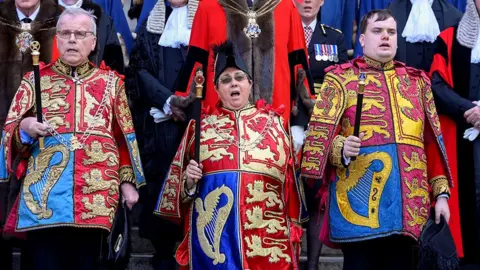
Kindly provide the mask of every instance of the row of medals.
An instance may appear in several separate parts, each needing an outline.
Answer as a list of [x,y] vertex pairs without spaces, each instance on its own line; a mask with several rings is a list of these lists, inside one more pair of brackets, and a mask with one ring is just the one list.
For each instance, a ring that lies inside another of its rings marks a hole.
[[331,54],[329,55],[323,54],[325,55],[316,54],[315,59],[318,61],[329,61],[338,62],[339,60],[338,55],[334,54],[336,55]]

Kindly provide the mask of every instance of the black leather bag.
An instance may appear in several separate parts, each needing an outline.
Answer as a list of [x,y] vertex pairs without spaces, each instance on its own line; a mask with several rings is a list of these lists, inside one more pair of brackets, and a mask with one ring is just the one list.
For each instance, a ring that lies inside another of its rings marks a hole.
[[128,263],[128,259],[130,251],[130,237],[129,216],[129,212],[127,207],[125,203],[120,203],[118,207],[116,215],[109,235],[107,239],[108,245],[108,255],[107,259],[109,263],[119,264]]

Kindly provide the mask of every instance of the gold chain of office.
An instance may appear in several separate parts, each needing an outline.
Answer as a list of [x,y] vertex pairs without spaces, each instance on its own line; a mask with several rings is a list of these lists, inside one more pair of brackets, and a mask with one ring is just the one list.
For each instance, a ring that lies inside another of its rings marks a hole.
[[224,9],[243,16],[248,19],[248,25],[243,29],[245,34],[250,38],[257,38],[261,32],[260,27],[256,21],[256,19],[274,10],[281,0],[270,0],[266,1],[266,3],[256,10],[253,10],[253,8],[245,7],[234,1],[230,1],[220,0],[220,4],[224,7]]

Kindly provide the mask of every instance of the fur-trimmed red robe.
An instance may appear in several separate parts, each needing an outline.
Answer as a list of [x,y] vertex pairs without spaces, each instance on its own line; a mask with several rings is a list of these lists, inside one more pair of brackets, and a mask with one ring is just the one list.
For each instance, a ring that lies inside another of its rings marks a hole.
[[[263,99],[274,107],[285,105],[286,110],[283,117],[288,121],[296,93],[297,73],[298,68],[308,69],[308,64],[304,33],[300,17],[292,1],[279,1],[278,5],[271,11],[256,19],[261,32],[257,38],[251,39],[243,32],[248,23],[247,17],[228,10],[225,6],[229,5],[239,8],[247,9],[247,0],[201,0],[192,27],[189,51],[186,62],[177,80],[176,90],[185,92],[194,76],[193,72],[198,65],[202,65],[206,74],[206,94],[204,106],[214,107],[218,100],[213,81],[214,62],[212,50],[212,46],[222,43],[228,39],[235,44],[253,78],[253,87],[250,99],[254,102]],[[291,120],[292,124],[308,124],[308,117],[299,101],[299,114]],[[253,4],[253,10],[258,10],[271,0],[256,0]]]

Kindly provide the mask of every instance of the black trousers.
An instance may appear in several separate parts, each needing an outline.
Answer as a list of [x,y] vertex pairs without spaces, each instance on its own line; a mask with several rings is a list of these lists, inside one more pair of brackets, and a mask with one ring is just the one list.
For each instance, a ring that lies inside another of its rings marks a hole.
[[76,228],[52,228],[50,229],[41,229],[27,233],[27,243],[25,248],[22,252],[22,270],[62,270],[66,269],[71,270],[93,270],[102,268],[102,249],[105,245],[104,240],[106,236],[107,232],[100,229]]
[[0,268],[3,269],[12,269],[12,245],[11,241],[6,240],[2,238],[0,233]]
[[342,248],[344,256],[344,270],[411,270],[416,269],[416,257],[417,251],[415,250],[416,244],[414,240],[406,236],[395,235],[383,238],[353,243],[345,244]]

